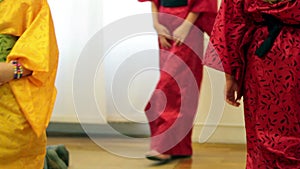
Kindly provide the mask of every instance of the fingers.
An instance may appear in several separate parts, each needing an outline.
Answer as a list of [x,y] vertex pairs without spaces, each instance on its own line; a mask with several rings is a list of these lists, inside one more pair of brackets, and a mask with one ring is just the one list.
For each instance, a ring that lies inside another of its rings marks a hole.
[[171,37],[169,30],[163,27],[159,33],[159,36],[162,36],[166,38],[171,40],[172,39],[172,35]]
[[173,36],[174,44],[178,46],[179,46],[183,44],[187,36],[189,31],[186,30],[181,27],[179,27],[173,32]]
[[167,48],[167,49],[171,47],[172,45],[169,40],[173,40],[175,42],[173,42],[175,46],[179,46],[183,44],[183,40],[174,38],[171,38],[171,39],[165,36],[160,35],[160,42],[163,48]]
[[226,94],[226,102],[231,105],[236,107],[240,106],[240,102],[238,101],[240,101],[237,97],[238,93],[237,95],[237,91],[233,90],[229,90]]
[[172,40],[172,36],[170,34],[169,30],[166,28],[162,26],[160,27],[160,31],[158,31],[158,32],[160,43],[162,47],[162,48],[167,49],[168,49],[172,46],[170,42],[167,40]]
[[168,34],[165,34],[164,37],[169,40],[173,40],[172,36]]
[[226,102],[231,105],[237,107],[240,105],[240,97],[237,97],[241,94],[239,94],[237,85],[235,81],[236,80],[227,80],[226,84],[225,97]]
[[233,106],[234,106],[238,107],[240,104],[241,95],[239,89],[238,84],[234,77],[234,76],[227,74],[225,75],[226,79],[225,94],[225,98],[226,102]]
[[235,100],[229,99],[227,97],[226,101],[227,103],[233,106],[238,107],[240,106],[240,104],[239,100]]
[[179,38],[174,38],[175,42],[173,43],[177,46],[179,46],[183,44],[183,40]]
[[171,42],[170,44],[168,40],[166,37],[162,36],[160,36],[160,43],[162,47],[163,48],[167,49],[171,48],[172,44],[171,46]]

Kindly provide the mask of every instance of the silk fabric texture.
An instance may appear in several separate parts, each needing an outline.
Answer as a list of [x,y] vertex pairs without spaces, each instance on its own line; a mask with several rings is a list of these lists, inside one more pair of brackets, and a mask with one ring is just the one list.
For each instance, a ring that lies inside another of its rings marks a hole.
[[[275,169],[300,168],[300,70],[300,59],[299,55],[300,51],[300,32],[299,28],[293,27],[293,24],[300,24],[300,0],[283,1],[273,4],[259,0],[231,0],[229,1],[223,1],[212,32],[211,41],[205,58],[204,64],[232,75],[238,82],[240,87],[240,91],[243,96],[247,141],[247,169]],[[268,27],[263,24],[256,23],[264,23],[263,14],[274,16],[284,24],[279,34],[276,38],[270,50],[261,58],[254,53],[269,35]]]
[[19,169],[20,168],[42,168],[46,149],[46,138],[45,131],[50,119],[56,96],[56,89],[54,85],[56,75],[58,60],[58,49],[50,9],[46,0],[22,0],[18,1],[10,0],[5,0],[0,3],[0,34],[7,34],[19,37],[17,41],[8,56],[6,62],[13,60],[18,60],[24,68],[32,70],[32,75],[17,80],[13,80],[1,87],[1,94],[2,95],[0,110],[2,114],[0,119],[3,119],[0,130],[1,133],[0,138],[1,142],[0,163],[1,168]]
[[[201,61],[203,52],[203,32],[210,34],[216,14],[217,8],[217,2],[212,0],[207,1],[189,0],[187,6],[173,7],[167,7],[161,6],[159,0],[153,0],[159,11],[158,17],[160,24],[164,25],[172,33],[183,21],[187,16],[189,12],[195,12],[200,14],[189,34],[182,45],[178,46],[174,45],[174,41],[168,41],[173,45],[169,49],[165,49],[159,46],[159,58],[160,78],[156,87],[145,109],[146,116],[149,122],[151,134],[151,142],[150,149],[162,153],[172,155],[184,155],[189,156],[193,154],[192,149],[191,140],[194,117],[196,113],[197,109],[200,87],[202,79],[203,66]],[[147,0],[139,0],[142,2]]]
[[19,39],[10,53],[7,57],[7,62],[17,59],[23,67],[33,71],[32,75],[18,80],[14,80],[9,83],[16,98],[26,118],[37,135],[41,135],[45,130],[48,124],[54,104],[56,95],[56,89],[54,85],[56,75],[58,60],[58,49],[55,36],[54,28],[49,7],[46,0],[23,0],[19,1],[5,0],[0,3],[0,34],[7,34],[19,37]]

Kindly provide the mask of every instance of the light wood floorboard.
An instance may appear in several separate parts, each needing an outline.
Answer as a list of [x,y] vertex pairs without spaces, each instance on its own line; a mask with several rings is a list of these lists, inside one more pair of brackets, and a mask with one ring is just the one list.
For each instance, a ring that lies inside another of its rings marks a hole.
[[65,144],[70,153],[70,165],[69,169],[245,169],[245,158],[246,154],[245,149],[245,145],[233,144],[207,144],[193,143],[194,154],[192,158],[173,161],[170,163],[162,165],[157,164],[144,158],[144,154],[148,146],[148,142],[144,141],[131,142],[125,139],[112,137],[107,137],[90,139],[89,137],[48,137],[48,145],[61,144]]

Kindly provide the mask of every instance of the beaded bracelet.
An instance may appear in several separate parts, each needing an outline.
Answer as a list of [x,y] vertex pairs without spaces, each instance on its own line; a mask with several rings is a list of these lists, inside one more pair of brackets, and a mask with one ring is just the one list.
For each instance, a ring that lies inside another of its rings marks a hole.
[[12,60],[11,62],[14,66],[14,79],[20,79],[22,77],[23,73],[23,68],[21,64],[16,60]]

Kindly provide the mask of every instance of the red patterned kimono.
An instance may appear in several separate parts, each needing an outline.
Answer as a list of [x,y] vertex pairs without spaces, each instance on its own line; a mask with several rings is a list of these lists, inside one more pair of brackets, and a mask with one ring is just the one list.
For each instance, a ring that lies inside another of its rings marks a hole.
[[[243,96],[247,139],[247,169],[300,169],[300,28],[300,0],[283,1],[277,3],[271,4],[262,0],[226,0],[222,4],[213,29],[211,37],[211,43],[207,52],[205,63],[207,65],[223,71],[236,77],[240,85]],[[270,48],[267,47],[269,43]]]
[[[191,29],[183,45],[177,47],[171,40],[172,47],[168,49],[163,49],[160,44],[160,79],[152,96],[148,104],[145,109],[146,115],[149,121],[151,133],[151,150],[155,150],[161,153],[172,155],[192,155],[191,137],[194,117],[197,110],[198,100],[203,68],[201,59],[203,54],[203,31],[210,34],[217,11],[217,0],[188,0],[187,6],[175,7],[167,7],[160,5],[160,0],[153,0],[159,10],[159,22],[169,29],[171,33],[181,24],[189,12],[201,13],[195,23],[195,27]],[[141,1],[152,1],[150,0],[138,0]]]

